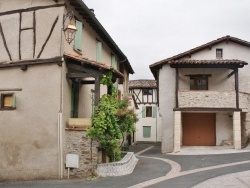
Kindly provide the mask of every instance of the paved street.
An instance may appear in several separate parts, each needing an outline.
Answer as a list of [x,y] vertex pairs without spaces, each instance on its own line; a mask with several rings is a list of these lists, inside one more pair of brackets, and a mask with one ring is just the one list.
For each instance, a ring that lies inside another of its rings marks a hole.
[[7,188],[34,187],[38,188],[47,187],[51,188],[60,187],[64,188],[69,187],[84,187],[88,188],[95,187],[95,188],[102,187],[102,188],[109,187],[134,187],[136,188],[141,187],[188,188],[193,187],[197,188],[216,187],[250,187],[250,149],[239,150],[215,148],[204,149],[190,148],[183,148],[180,153],[172,154],[162,154],[160,151],[160,144],[139,144],[139,145],[131,147],[130,150],[136,153],[139,160],[133,173],[129,175],[118,177],[101,178],[94,180],[61,180],[39,181],[16,182],[12,183],[4,183],[0,184],[0,187]]

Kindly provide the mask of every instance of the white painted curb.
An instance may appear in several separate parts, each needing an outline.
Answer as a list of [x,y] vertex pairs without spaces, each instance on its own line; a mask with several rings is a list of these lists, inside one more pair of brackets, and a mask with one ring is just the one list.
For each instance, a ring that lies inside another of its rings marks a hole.
[[111,176],[119,176],[126,175],[132,173],[138,161],[139,160],[135,157],[134,152],[129,152],[123,157],[124,158],[120,161],[109,163],[102,163],[97,165],[97,172],[98,176],[104,177]]

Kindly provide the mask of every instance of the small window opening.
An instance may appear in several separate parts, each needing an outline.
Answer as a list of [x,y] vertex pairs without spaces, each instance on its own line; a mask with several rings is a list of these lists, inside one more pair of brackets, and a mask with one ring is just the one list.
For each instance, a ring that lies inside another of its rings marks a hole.
[[13,93],[9,93],[5,94],[1,94],[1,110],[12,110],[16,108],[16,101],[15,94]]
[[152,95],[153,93],[153,89],[143,89],[143,95]]
[[146,106],[146,117],[152,117],[152,106]]
[[222,59],[223,57],[223,49],[216,49],[216,58],[218,59]]

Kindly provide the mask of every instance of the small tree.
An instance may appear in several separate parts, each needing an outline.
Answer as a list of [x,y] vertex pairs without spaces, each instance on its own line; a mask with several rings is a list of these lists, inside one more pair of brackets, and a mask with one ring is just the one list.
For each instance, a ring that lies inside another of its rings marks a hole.
[[106,153],[111,160],[112,161],[121,160],[121,153],[119,145],[119,140],[123,137],[124,133],[131,133],[135,130],[134,125],[135,120],[136,116],[133,110],[128,110],[128,99],[126,98],[118,102],[117,97],[117,90],[114,85],[112,81],[112,72],[108,72],[101,77],[100,83],[107,86],[108,94],[103,95],[100,100],[98,105],[95,109],[92,119],[93,119],[92,127],[88,131],[88,136],[99,141],[101,147]]
[[129,108],[130,104],[130,98],[128,97],[126,97],[120,101],[118,105],[117,115],[118,117],[118,122],[120,126],[120,128],[122,135],[122,140],[121,147],[123,144],[126,136],[131,135],[134,131],[135,133],[135,125],[134,127],[136,120],[137,122],[137,117],[134,111],[134,110]]

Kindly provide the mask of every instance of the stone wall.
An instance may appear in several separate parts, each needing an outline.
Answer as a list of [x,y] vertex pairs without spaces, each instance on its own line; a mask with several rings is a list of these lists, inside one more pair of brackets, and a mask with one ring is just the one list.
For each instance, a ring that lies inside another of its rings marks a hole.
[[220,108],[235,108],[236,106],[236,99],[235,92],[233,91],[225,91],[227,92],[221,91],[179,91],[179,107],[201,107]]
[[[97,163],[101,162],[98,160],[101,159],[100,154],[98,151],[97,146],[98,148],[98,143],[95,141],[92,142],[92,158],[91,155],[91,139],[87,138],[86,135],[86,131],[80,131],[72,130],[68,129],[67,131],[66,129],[66,151],[64,156],[66,156],[66,154],[77,154],[79,157],[79,168],[77,169],[70,169],[70,178],[84,178],[89,176],[96,171]],[[67,170],[65,167],[64,175],[65,179],[67,176]]]

